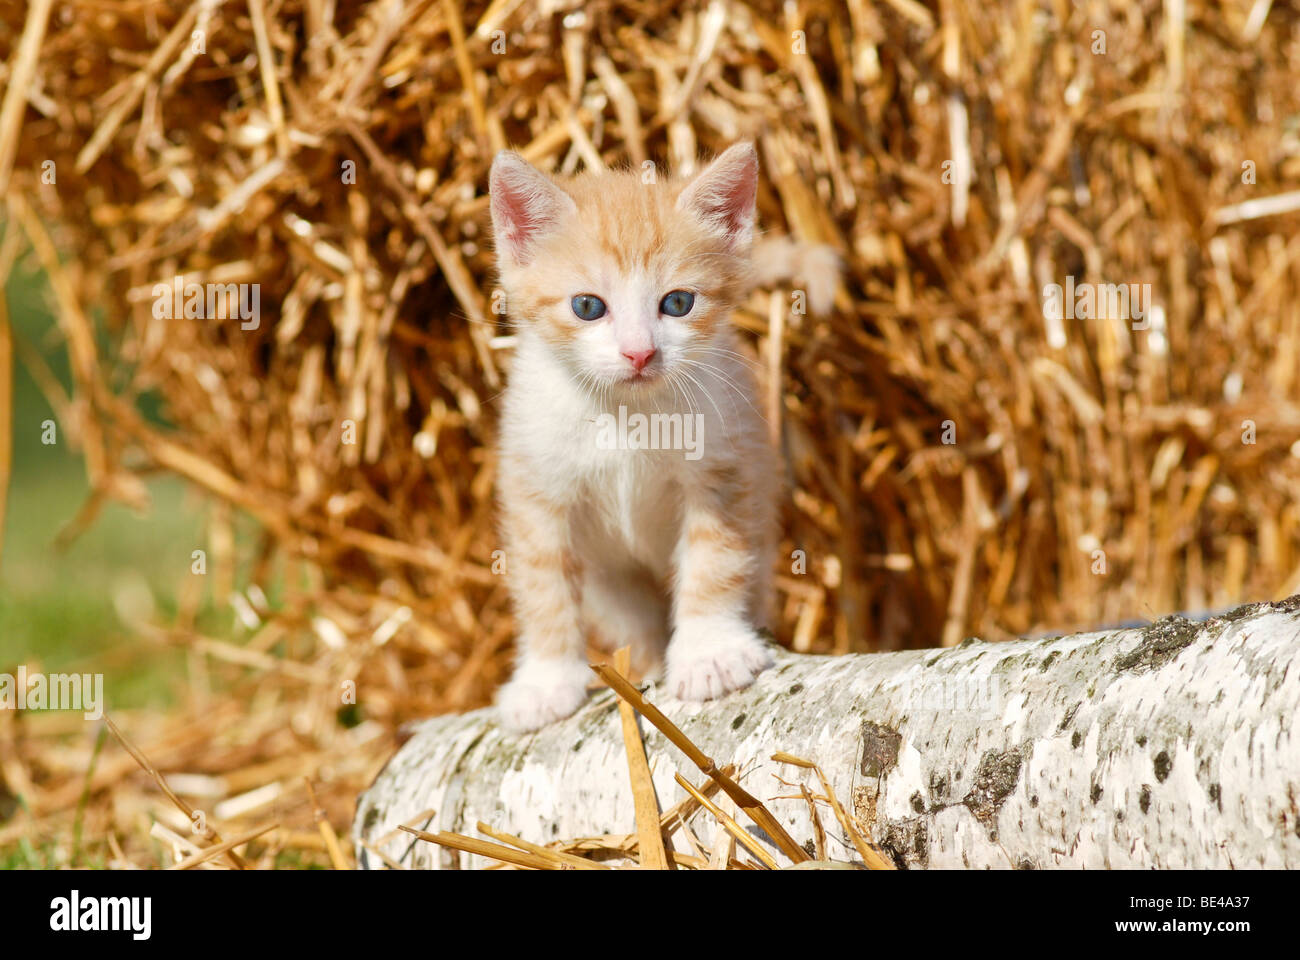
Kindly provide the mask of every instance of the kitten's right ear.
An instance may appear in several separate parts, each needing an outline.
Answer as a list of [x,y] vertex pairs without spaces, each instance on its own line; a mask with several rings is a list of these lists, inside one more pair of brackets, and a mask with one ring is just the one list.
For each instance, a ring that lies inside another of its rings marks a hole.
[[490,208],[498,254],[519,266],[526,266],[531,259],[532,248],[540,238],[558,227],[563,215],[577,211],[573,199],[542,173],[533,167],[518,154],[510,151],[501,151],[494,158],[489,177]]

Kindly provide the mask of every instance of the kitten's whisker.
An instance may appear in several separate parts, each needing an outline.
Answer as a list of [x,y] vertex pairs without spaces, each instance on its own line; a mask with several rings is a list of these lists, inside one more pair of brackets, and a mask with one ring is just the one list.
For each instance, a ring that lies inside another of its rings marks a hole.
[[722,370],[714,365],[687,358],[681,358],[680,362],[693,366],[699,367],[713,374],[722,383],[742,398],[756,415],[767,425],[768,422],[749,399],[747,392]]
[[747,395],[747,391],[745,391],[741,385],[723,370],[715,365],[700,361],[692,360],[688,361],[694,366],[698,366],[712,373],[726,384],[730,388],[743,397]]
[[[716,402],[708,391],[699,380],[687,371],[684,370],[679,372],[697,386],[713,406],[721,422],[726,423],[727,419],[722,414]],[[733,404],[732,411],[733,418],[735,413],[735,409]]]
[[688,414],[696,414],[694,400],[687,386],[678,373],[674,371],[668,374],[670,381],[673,384],[674,394],[680,394],[684,405]]
[[762,364],[742,354],[732,351],[716,347],[700,348],[700,353],[707,355],[717,355],[737,360],[751,370],[756,370],[761,369]]
[[690,358],[682,358],[680,362],[703,369],[715,377],[725,386],[743,395],[744,391],[738,383],[721,368],[716,365]]
[[729,356],[744,360],[748,362],[753,362],[750,357],[737,351],[720,346],[715,343],[708,343],[697,348],[702,352],[713,353]]
[[[728,422],[723,418],[716,404],[708,393],[707,389],[692,375],[684,371],[680,371],[681,375],[690,379],[706,396],[714,406],[723,425]],[[734,451],[735,447],[735,441],[731,430],[723,429],[722,434],[728,447]],[[735,416],[736,410],[733,402],[731,408],[733,417]]]
[[682,407],[685,407],[685,412],[693,412],[690,409],[690,395],[681,392],[681,383],[677,377],[676,373],[668,373],[668,381],[672,386],[672,391],[673,399],[680,399]]

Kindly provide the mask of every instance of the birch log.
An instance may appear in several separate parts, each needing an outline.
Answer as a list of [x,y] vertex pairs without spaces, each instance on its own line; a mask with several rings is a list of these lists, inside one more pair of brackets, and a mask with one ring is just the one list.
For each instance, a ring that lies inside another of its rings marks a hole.
[[[1173,616],[1139,628],[1001,643],[970,640],[950,649],[829,657],[786,654],[750,688],[706,704],[677,702],[652,685],[645,694],[718,764],[736,763],[746,788],[765,802],[795,840],[811,847],[814,831],[807,804],[797,797],[800,782],[821,793],[815,773],[770,760],[780,750],[817,762],[858,828],[905,868],[1123,868],[1300,867],[1300,595],[1278,604],[1256,604],[1201,623]],[[491,709],[422,721],[359,802],[353,833],[359,865],[382,867],[371,846],[410,868],[480,868],[490,862],[393,832],[399,823],[477,836],[476,820],[536,842],[636,831],[625,751],[613,692],[604,689],[575,716],[532,735],[512,736],[497,728]],[[674,771],[700,783],[704,777],[643,718],[641,722],[661,810],[682,799]],[[822,807],[828,857],[859,859],[830,811]],[[692,817],[693,833],[708,847],[716,833],[709,813]],[[677,849],[693,852],[679,831]]]

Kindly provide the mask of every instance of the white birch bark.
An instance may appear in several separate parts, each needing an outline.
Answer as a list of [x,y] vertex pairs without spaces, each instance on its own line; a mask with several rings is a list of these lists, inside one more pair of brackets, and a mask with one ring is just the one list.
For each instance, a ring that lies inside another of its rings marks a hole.
[[[778,653],[776,664],[749,689],[706,704],[677,702],[652,685],[646,695],[719,765],[736,763],[746,789],[764,801],[798,843],[811,842],[813,828],[805,802],[770,798],[799,793],[776,778],[822,792],[814,773],[770,760],[780,750],[818,762],[858,827],[903,867],[1300,868],[1300,599],[1299,595],[1279,604],[1256,604],[1204,622],[1169,617],[1146,627],[997,644],[971,640],[955,648],[831,658]],[[530,735],[515,737],[497,728],[491,709],[422,721],[359,802],[353,833],[359,865],[377,868],[380,860],[365,848],[426,809],[435,813],[414,826],[477,836],[476,820],[536,842],[634,831],[633,803],[615,698],[605,689],[572,718]],[[662,809],[682,799],[675,770],[700,784],[704,777],[644,719],[640,720]],[[487,861],[398,834],[378,847],[409,868],[483,867]],[[830,811],[820,808],[830,858],[858,859]],[[697,837],[707,844],[715,832],[707,812],[693,817]]]

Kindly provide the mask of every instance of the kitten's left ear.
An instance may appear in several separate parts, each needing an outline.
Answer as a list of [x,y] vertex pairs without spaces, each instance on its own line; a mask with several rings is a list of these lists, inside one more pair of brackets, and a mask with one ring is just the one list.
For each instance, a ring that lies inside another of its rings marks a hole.
[[758,170],[758,158],[753,144],[746,140],[733,145],[714,160],[684,188],[677,200],[677,208],[684,212],[693,212],[707,223],[724,231],[733,248],[743,247],[750,242],[754,229]]
[[575,201],[544,174],[533,167],[517,153],[501,150],[494,159],[489,176],[490,207],[498,256],[509,259],[519,266],[526,266],[531,259],[532,248],[541,237],[557,228],[565,215],[576,211]]

